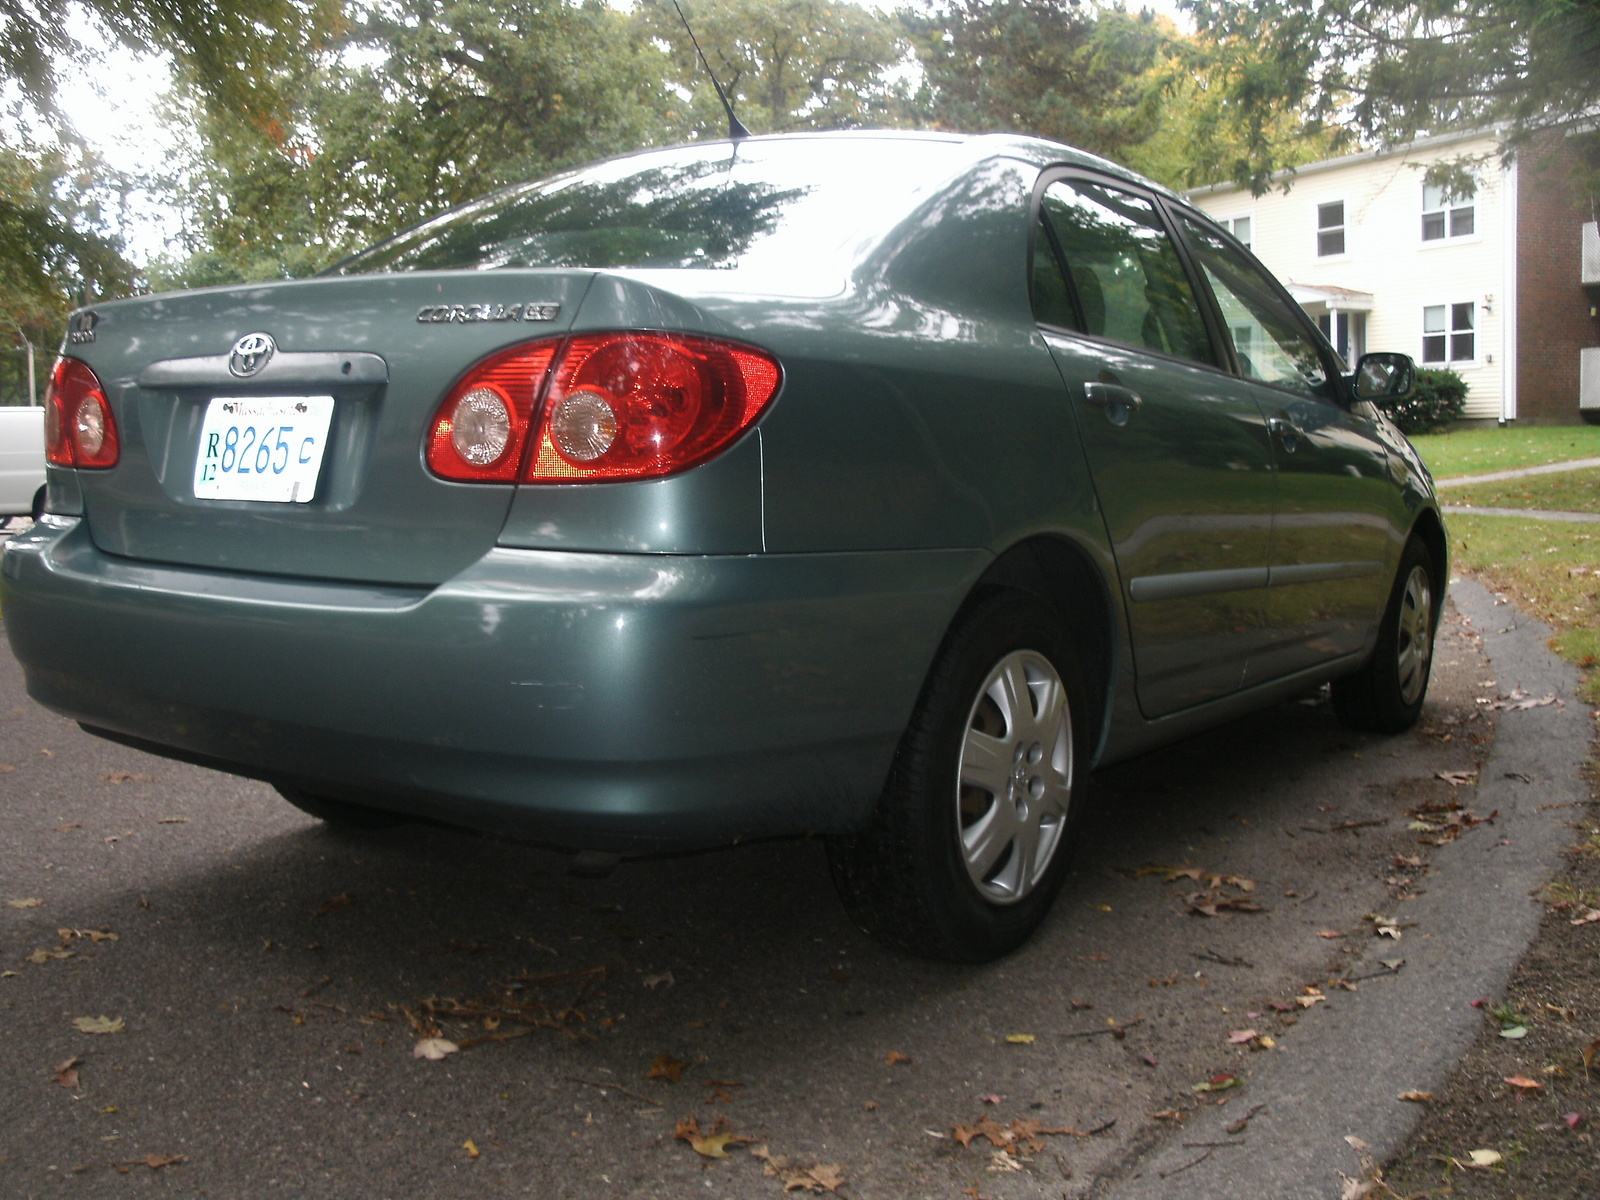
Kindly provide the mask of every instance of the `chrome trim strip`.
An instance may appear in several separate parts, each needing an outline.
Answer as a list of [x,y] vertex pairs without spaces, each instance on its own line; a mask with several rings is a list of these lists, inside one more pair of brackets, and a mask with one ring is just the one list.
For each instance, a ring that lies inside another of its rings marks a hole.
[[254,389],[262,385],[331,387],[343,384],[370,385],[388,383],[387,363],[379,355],[363,352],[286,352],[279,350],[257,372],[243,380],[229,370],[230,354],[160,360],[149,364],[138,374],[137,383],[142,388],[222,387],[236,389],[245,384]]
[[1155,601],[1262,588],[1267,586],[1269,574],[1268,567],[1197,571],[1140,577],[1130,581],[1128,594],[1136,602]]
[[1268,587],[1279,587],[1294,584],[1370,576],[1381,573],[1384,565],[1376,561],[1349,561],[1273,566],[1269,572]]

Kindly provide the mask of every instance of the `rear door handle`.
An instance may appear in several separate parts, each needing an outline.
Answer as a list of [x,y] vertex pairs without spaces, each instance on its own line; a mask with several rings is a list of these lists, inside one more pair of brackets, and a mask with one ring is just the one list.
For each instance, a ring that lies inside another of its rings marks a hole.
[[1142,407],[1142,397],[1134,390],[1126,386],[1095,381],[1084,382],[1083,388],[1085,401],[1090,405],[1105,410],[1109,419],[1118,424],[1122,424]]

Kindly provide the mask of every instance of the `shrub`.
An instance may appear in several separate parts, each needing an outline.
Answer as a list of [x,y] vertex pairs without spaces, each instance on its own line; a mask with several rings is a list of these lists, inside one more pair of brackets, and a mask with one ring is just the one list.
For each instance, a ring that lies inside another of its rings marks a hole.
[[1444,427],[1460,417],[1464,407],[1468,386],[1458,373],[1448,369],[1417,368],[1415,389],[1408,398],[1386,402],[1382,407],[1391,420],[1407,435],[1424,433]]

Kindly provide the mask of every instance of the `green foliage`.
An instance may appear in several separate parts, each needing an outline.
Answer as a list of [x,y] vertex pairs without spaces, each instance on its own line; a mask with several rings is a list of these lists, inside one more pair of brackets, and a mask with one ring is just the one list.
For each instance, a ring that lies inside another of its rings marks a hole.
[[[856,4],[811,0],[679,0],[704,53],[744,124],[755,134],[811,129],[851,128],[889,123],[898,92],[885,73],[905,55],[892,22]],[[636,10],[640,32],[669,49],[669,83],[688,96],[687,127],[700,136],[726,136],[727,119],[671,0],[647,0]]]
[[188,161],[168,182],[190,219],[182,239],[186,256],[154,265],[151,282],[164,287],[304,276],[427,216],[505,184],[581,162],[672,139],[671,109],[683,104],[667,91],[667,56],[640,34],[629,17],[595,0],[398,0],[355,21],[341,42],[279,72],[273,83],[284,104],[284,122],[259,128],[238,115],[209,111],[190,91],[173,120],[194,123],[200,135]]
[[1469,385],[1454,370],[1419,368],[1416,373],[1416,386],[1411,395],[1404,399],[1385,402],[1382,407],[1391,420],[1406,434],[1425,433],[1443,428],[1462,415]]
[[1234,176],[1258,194],[1270,185],[1272,172],[1286,165],[1265,133],[1275,116],[1286,109],[1304,109],[1313,123],[1349,125],[1362,139],[1392,144],[1444,129],[1506,122],[1508,147],[1514,149],[1553,124],[1590,121],[1600,102],[1600,5],[1593,0],[1183,0],[1213,52],[1213,67],[1225,90],[1228,117],[1246,148]]

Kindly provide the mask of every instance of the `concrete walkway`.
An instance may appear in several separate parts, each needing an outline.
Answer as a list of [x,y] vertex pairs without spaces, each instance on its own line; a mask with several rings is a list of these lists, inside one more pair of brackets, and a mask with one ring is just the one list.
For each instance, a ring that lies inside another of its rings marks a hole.
[[1478,516],[1513,517],[1541,520],[1580,523],[1600,523],[1600,513],[1500,507],[1481,507],[1469,505],[1442,505],[1443,511],[1448,514],[1458,514]]
[[1482,474],[1437,478],[1434,485],[1438,488],[1453,487],[1501,481],[1537,475],[1549,474],[1600,467],[1600,458],[1586,458]]

